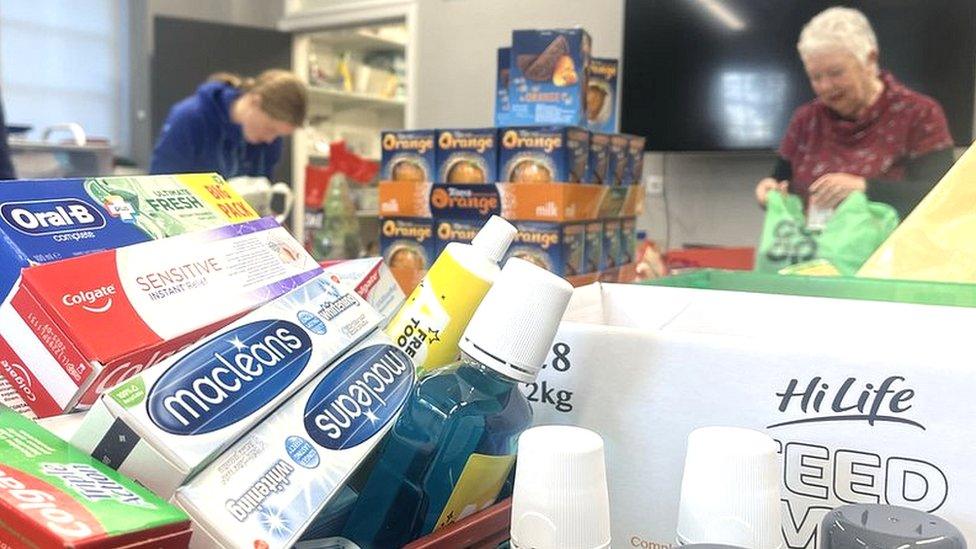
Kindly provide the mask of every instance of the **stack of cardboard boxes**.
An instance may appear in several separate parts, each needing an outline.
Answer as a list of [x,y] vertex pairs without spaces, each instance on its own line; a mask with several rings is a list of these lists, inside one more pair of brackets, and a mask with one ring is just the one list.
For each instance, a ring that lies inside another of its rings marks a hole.
[[381,241],[382,255],[404,286],[412,286],[448,242],[469,242],[491,214],[501,215],[515,224],[520,231],[508,255],[526,259],[581,284],[595,279],[618,280],[622,267],[633,263],[635,245],[635,217],[641,205],[644,138],[617,133],[616,60],[590,58],[590,37],[583,29],[514,31],[512,47],[499,49],[495,127],[382,132],[383,150],[380,189]]

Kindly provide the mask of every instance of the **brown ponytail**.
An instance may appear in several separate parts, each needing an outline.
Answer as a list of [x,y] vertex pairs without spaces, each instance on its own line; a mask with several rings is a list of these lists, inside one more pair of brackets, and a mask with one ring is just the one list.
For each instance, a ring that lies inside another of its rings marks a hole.
[[256,78],[245,78],[229,72],[219,72],[211,75],[207,81],[223,82],[239,89],[245,93],[253,93],[261,97],[261,110],[273,118],[298,127],[303,125],[306,117],[307,103],[307,94],[304,84],[291,72],[279,69],[271,69],[263,72]]

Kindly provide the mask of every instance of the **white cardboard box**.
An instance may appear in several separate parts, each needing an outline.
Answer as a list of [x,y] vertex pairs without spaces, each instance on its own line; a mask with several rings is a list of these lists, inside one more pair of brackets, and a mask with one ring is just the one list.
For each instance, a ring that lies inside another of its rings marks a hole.
[[614,547],[666,547],[673,544],[687,435],[695,428],[710,425],[735,425],[763,430],[779,442],[784,464],[782,511],[784,539],[789,547],[816,549],[819,523],[829,509],[847,502],[891,503],[933,512],[957,525],[970,540],[976,540],[976,430],[971,419],[976,380],[971,344],[976,309],[676,288],[598,284],[577,289],[537,384],[525,388],[534,408],[536,424],[569,423],[591,428],[605,437]]

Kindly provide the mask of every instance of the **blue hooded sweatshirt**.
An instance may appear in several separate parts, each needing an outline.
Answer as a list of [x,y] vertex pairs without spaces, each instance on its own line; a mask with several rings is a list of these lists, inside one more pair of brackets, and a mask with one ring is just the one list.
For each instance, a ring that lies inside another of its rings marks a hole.
[[230,120],[230,107],[241,94],[240,90],[224,82],[207,82],[199,87],[195,94],[179,102],[171,108],[154,149],[149,173],[156,174],[217,172],[226,179],[238,176],[260,176],[271,177],[282,151],[282,139],[278,138],[270,144],[249,144],[244,139],[241,126]]

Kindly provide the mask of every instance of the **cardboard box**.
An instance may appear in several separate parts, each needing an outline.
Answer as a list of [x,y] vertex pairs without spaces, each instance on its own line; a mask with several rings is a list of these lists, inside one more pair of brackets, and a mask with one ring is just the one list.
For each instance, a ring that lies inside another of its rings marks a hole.
[[0,405],[0,547],[9,548],[31,547],[58,548],[96,547],[157,548],[175,549],[187,547],[191,535],[189,519],[184,513],[136,483],[79,451],[27,418]]
[[631,285],[594,285],[576,290],[537,383],[526,388],[538,424],[575,424],[597,431],[605,440],[614,546],[667,547],[674,543],[686,440],[692,429],[710,425],[731,425],[763,430],[779,442],[783,461],[782,512],[785,547],[813,549],[819,546],[818,526],[828,510],[846,502],[888,503],[933,512],[959,527],[968,539],[976,538],[976,480],[968,450],[976,443],[976,434],[969,413],[976,380],[972,375],[970,340],[976,309],[970,308]]
[[628,136],[621,134],[615,134],[610,136],[610,143],[608,157],[608,170],[606,182],[611,185],[624,185],[630,179],[632,172],[630,149],[630,140]]
[[372,257],[353,260],[345,260],[323,263],[324,272],[331,276],[334,282],[344,284],[353,289],[371,306],[384,317],[384,324],[390,320],[404,302],[406,297],[390,270],[380,257]]
[[406,218],[387,218],[382,220],[380,240],[380,248],[384,262],[394,270],[403,268],[421,271],[425,271],[436,258],[436,242],[433,231],[433,223],[431,219]]
[[592,58],[590,62],[585,101],[587,128],[592,131],[599,132],[614,133],[618,131],[617,112],[618,94],[617,90],[618,74],[618,60],[611,58]]
[[591,40],[588,33],[581,29],[555,29],[551,30],[515,30],[512,34],[512,42],[509,91],[510,115],[513,123],[523,125],[556,124],[585,125],[585,104],[586,85],[591,52]]
[[591,133],[589,160],[588,162],[590,174],[590,182],[596,184],[604,184],[608,181],[609,165],[609,153],[610,135],[605,133],[595,133]]
[[434,223],[434,227],[436,238],[435,256],[439,256],[440,254],[449,243],[456,242],[466,244],[470,244],[476,234],[484,225],[487,220],[479,219],[462,220],[438,219]]
[[511,50],[510,46],[497,49],[497,66],[496,85],[495,114],[494,118],[496,127],[512,125],[512,121],[510,117],[511,107],[509,93]]
[[380,176],[382,180],[399,181],[427,182],[436,180],[435,139],[435,130],[417,130],[415,131],[385,131],[381,133],[381,163]]
[[71,441],[75,446],[169,499],[178,486],[199,470],[354,345],[372,332],[383,319],[353,291],[333,282],[325,272],[308,283],[250,313],[224,329],[106,392],[86,415],[84,422]]
[[93,403],[100,392],[152,365],[244,313],[284,293],[320,273],[320,268],[293,238],[270,217],[258,220],[97,253],[26,269],[11,299],[0,306],[0,371],[39,417],[54,415]]
[[498,157],[497,144],[497,129],[492,127],[476,129],[442,129],[437,131],[437,136],[435,157],[436,163],[437,182],[460,184],[492,183],[498,181],[497,172]]
[[630,157],[629,163],[629,169],[625,174],[624,184],[633,185],[640,185],[643,180],[643,172],[644,150],[646,138],[638,136],[628,136],[628,153]]
[[528,222],[514,221],[513,224],[518,230],[514,240],[506,255],[505,260],[511,257],[517,257],[533,263],[563,277],[581,274],[584,270],[584,255],[586,232],[585,224],[579,223],[566,224],[561,223]]
[[561,126],[544,126],[540,127],[508,127],[499,129],[499,181],[519,183],[581,182],[588,180],[589,132],[581,128]]
[[[194,546],[287,548],[293,545],[328,502],[332,500],[395,422],[413,387],[415,366],[409,357],[394,345],[387,335],[378,332],[338,360],[334,366],[319,375],[177,492],[175,500],[194,520]],[[267,519],[276,515],[287,528]]]

